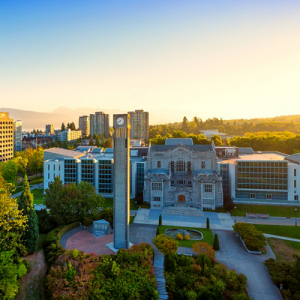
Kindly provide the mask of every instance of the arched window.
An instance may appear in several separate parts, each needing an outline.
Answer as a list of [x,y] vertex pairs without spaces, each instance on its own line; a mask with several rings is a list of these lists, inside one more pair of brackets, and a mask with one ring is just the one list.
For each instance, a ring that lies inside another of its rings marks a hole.
[[181,160],[179,160],[178,162],[177,160],[176,167],[176,171],[180,172],[184,172],[185,170],[185,162]]

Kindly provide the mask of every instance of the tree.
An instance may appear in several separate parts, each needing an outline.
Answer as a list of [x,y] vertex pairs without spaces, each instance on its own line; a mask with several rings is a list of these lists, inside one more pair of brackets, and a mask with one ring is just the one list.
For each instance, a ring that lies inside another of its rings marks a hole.
[[61,131],[65,131],[66,129],[66,125],[65,127],[64,121],[61,125]]
[[172,236],[167,237],[163,234],[159,234],[159,235],[155,237],[153,241],[158,250],[162,252],[164,255],[174,253],[176,252],[178,248],[178,244],[176,240],[174,240]]
[[185,117],[184,116],[182,123],[182,131],[187,132],[189,128],[188,127],[188,119]]
[[18,291],[19,285],[18,279],[22,277],[27,273],[27,269],[22,261],[18,262],[19,260],[14,259],[14,251],[4,251],[0,253],[0,299],[14,299]]
[[91,137],[89,142],[89,146],[93,146],[94,144],[93,138]]
[[107,148],[112,148],[113,147],[112,140],[109,136],[109,139],[108,137],[104,144],[104,147]]
[[163,225],[162,224],[162,217],[163,216],[159,215],[159,226]]
[[95,188],[89,183],[83,181],[77,185],[73,183],[63,186],[62,182],[59,177],[56,177],[53,182],[49,184],[49,189],[46,190],[46,194],[45,201],[46,207],[51,210],[51,214],[58,225],[63,225],[71,223],[79,220],[83,223],[83,219],[98,213],[104,202],[104,198],[100,195],[95,192]]
[[156,234],[157,237],[159,234],[159,227],[157,227]]
[[41,173],[42,175],[43,169],[43,160],[44,150],[40,147],[34,151],[32,158],[30,162],[30,168],[31,172],[36,173],[34,174]]
[[38,218],[36,212],[34,208],[34,199],[32,194],[30,190],[29,181],[28,183],[27,175],[25,175],[24,180],[24,189],[18,201],[18,205],[19,209],[23,211],[23,213],[27,218],[28,219],[27,223],[27,227],[25,233],[22,238],[24,244],[27,249],[28,253],[32,253],[36,251],[38,247],[39,230],[38,223]]
[[207,229],[210,229],[210,225],[209,218],[207,216],[206,225]]
[[25,230],[27,226],[27,218],[22,211],[18,209],[17,200],[14,198],[10,198],[10,195],[6,187],[1,186],[0,191],[0,246],[0,252],[13,250],[17,252],[15,253],[25,254],[26,250],[22,242],[22,237]]
[[210,259],[215,259],[215,252],[213,248],[208,244],[204,242],[195,242],[193,246],[193,251],[197,253],[199,255],[203,254],[207,255]]
[[18,166],[15,160],[10,160],[2,164],[1,169],[2,175],[5,181],[12,184],[14,186],[16,185],[17,181]]
[[218,234],[215,234],[213,244],[213,248],[216,252],[217,251],[220,249],[219,244]]
[[223,202],[223,207],[225,210],[230,211],[234,209],[233,199],[232,201],[231,197],[224,195]]
[[211,137],[211,141],[213,141],[215,146],[220,146],[224,145],[222,140],[220,136],[218,135],[214,135]]

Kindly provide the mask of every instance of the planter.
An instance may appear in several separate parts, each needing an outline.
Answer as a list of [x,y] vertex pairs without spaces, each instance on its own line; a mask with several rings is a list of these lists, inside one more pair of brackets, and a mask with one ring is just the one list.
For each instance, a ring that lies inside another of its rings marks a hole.
[[242,243],[247,252],[251,254],[257,255],[261,255],[263,253],[260,251],[252,251],[248,249],[245,243],[238,233],[236,233],[238,237]]

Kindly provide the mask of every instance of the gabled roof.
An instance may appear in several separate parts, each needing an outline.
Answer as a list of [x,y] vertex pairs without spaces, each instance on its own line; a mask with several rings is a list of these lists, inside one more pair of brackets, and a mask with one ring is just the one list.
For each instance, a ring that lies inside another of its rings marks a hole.
[[167,138],[165,141],[165,145],[177,145],[181,144],[186,145],[193,145],[193,141],[192,138]]

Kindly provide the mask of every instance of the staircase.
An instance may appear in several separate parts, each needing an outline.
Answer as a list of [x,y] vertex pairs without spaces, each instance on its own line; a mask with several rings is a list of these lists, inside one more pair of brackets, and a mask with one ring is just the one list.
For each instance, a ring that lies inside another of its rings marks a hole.
[[166,207],[162,209],[162,214],[169,215],[174,215],[187,216],[191,216],[204,217],[204,215],[203,211],[196,208],[186,207]]
[[159,293],[159,299],[162,300],[167,300],[168,298],[168,294],[166,290],[165,280],[164,275],[164,257],[162,253],[156,249],[155,248],[154,261],[154,272],[156,277],[157,285],[157,290]]

